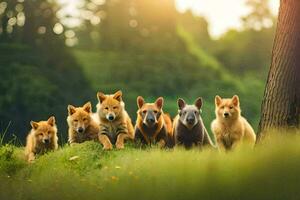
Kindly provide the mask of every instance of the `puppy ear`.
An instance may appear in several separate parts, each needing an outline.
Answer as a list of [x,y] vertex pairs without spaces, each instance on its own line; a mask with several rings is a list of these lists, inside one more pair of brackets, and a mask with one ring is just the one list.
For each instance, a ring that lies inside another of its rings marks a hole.
[[56,125],[55,124],[55,117],[53,116],[51,116],[47,121],[48,124],[52,126]]
[[101,104],[106,98],[106,95],[104,93],[100,92],[98,92],[97,95],[98,100]]
[[91,113],[92,111],[92,107],[91,102],[86,102],[88,103],[84,104],[83,108],[87,113]]
[[232,98],[233,105],[237,107],[238,105],[239,107],[239,97],[236,95],[235,94]]
[[177,101],[178,106],[179,110],[182,110],[186,105],[185,101],[181,98],[180,97]]
[[164,102],[164,101],[163,97],[159,97],[155,102],[156,106],[160,109],[162,109]]
[[68,110],[68,114],[71,115],[75,113],[76,112],[76,108],[73,106],[72,105],[68,105],[68,109],[67,107]]
[[145,102],[143,97],[142,96],[138,96],[137,99],[137,104],[139,109],[143,106]]
[[32,121],[30,123],[32,127],[32,128],[36,130],[37,129],[39,125],[38,126],[38,122]]
[[201,97],[198,97],[195,102],[194,105],[200,110],[203,104],[203,101]]
[[114,94],[113,98],[119,101],[120,103],[122,100],[122,91],[120,90],[118,91]]
[[215,105],[218,106],[221,104],[222,100],[222,98],[218,95],[216,95],[215,98]]

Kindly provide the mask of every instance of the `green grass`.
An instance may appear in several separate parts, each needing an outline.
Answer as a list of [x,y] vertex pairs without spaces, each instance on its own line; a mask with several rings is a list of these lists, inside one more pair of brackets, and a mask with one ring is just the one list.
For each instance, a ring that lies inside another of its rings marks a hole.
[[244,149],[235,152],[221,153],[214,150],[208,150],[200,151],[195,149],[187,151],[179,148],[173,150],[147,149],[142,150],[131,147],[121,151],[116,150],[107,152],[103,151],[100,144],[93,142],[88,142],[71,147],[65,146],[57,151],[40,157],[32,164],[27,164],[22,159],[23,149],[10,145],[2,146],[0,150],[0,199],[144,199],[229,199],[297,199],[300,194],[299,188],[300,184],[300,154],[299,137],[289,136],[291,137],[279,137],[256,147],[254,150]]

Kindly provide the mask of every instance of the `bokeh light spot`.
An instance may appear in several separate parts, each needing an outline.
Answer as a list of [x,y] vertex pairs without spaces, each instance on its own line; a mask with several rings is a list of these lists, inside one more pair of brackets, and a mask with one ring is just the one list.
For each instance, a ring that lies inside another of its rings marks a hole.
[[90,21],[91,21],[91,24],[94,25],[98,25],[99,24],[101,20],[100,17],[96,16],[93,16]]
[[105,2],[105,0],[92,0],[93,3],[97,5],[103,5]]
[[16,17],[12,17],[14,18],[10,18],[8,21],[8,23],[10,26],[14,26],[17,22],[17,21]]
[[53,28],[54,33],[60,35],[58,34],[62,34],[64,30],[63,26],[61,25],[63,24],[57,23],[56,23]]
[[37,32],[39,33],[37,34],[45,34],[46,32],[46,27],[45,26],[41,26],[39,27]]
[[129,21],[129,26],[133,28],[137,27],[138,25],[138,24],[137,20],[133,19]]
[[67,38],[71,38],[75,37],[75,32],[72,30],[67,30],[65,33],[65,37]]

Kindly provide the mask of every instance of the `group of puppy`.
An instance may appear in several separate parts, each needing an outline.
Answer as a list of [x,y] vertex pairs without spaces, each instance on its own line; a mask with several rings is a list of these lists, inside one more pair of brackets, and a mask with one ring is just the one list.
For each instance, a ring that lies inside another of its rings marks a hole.
[[[131,119],[125,109],[125,104],[122,99],[122,91],[117,91],[116,93],[109,95],[99,92],[97,94],[98,101],[96,114],[92,112],[92,106],[90,102],[86,103],[82,107],[68,106],[68,113],[67,122],[69,127],[68,134],[68,141],[71,146],[77,143],[93,140],[98,141],[102,144],[104,150],[111,150],[114,146],[118,149],[123,149],[126,140],[132,140],[139,145],[144,146],[156,144],[163,148],[171,148],[175,146],[182,146],[189,148],[196,146],[201,148],[205,146],[227,150],[233,149],[242,144],[246,144],[252,147],[255,143],[256,137],[255,132],[245,118],[241,116],[241,110],[238,96],[236,94],[231,98],[223,99],[219,96],[215,96],[215,110],[216,118],[210,126],[215,137],[216,147],[212,142],[204,125],[201,115],[201,110],[203,103],[202,97],[197,98],[193,105],[188,105],[183,99],[179,98],[177,102],[178,106],[178,114],[172,121],[171,116],[163,112],[164,99],[160,97],[153,103],[146,103],[142,96],[137,97],[137,104],[138,108],[135,128],[132,124]],[[32,121],[30,123],[32,127],[27,137],[25,152],[26,159],[30,162],[34,161],[36,156],[52,150],[58,149],[57,127],[55,121],[55,117],[51,116],[47,121],[42,121],[38,122]]]

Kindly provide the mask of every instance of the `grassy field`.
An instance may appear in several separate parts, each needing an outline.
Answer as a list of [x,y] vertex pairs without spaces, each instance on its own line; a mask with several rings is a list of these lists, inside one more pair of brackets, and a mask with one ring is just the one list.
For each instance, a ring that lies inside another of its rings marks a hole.
[[150,199],[268,199],[276,200],[298,199],[300,194],[300,145],[300,137],[290,137],[279,137],[256,147],[254,150],[244,149],[235,152],[223,153],[213,150],[186,150],[178,148],[171,150],[161,150],[156,148],[148,149],[137,149],[131,146],[121,151],[116,150],[107,152],[103,151],[100,144],[93,142],[88,142],[72,147],[65,146],[59,150],[40,157],[34,163],[29,165],[25,163],[22,157],[24,149],[9,145],[0,147],[0,199],[141,199],[145,200]]

